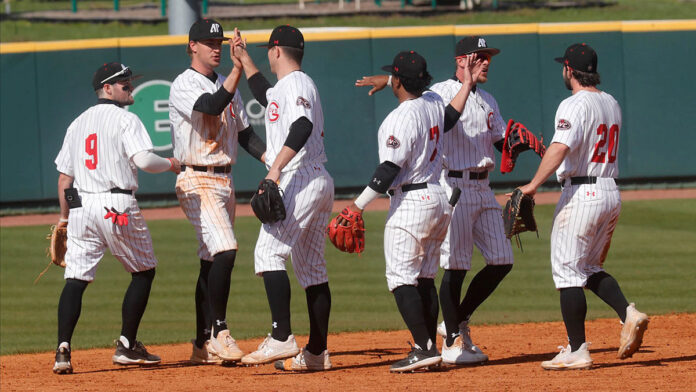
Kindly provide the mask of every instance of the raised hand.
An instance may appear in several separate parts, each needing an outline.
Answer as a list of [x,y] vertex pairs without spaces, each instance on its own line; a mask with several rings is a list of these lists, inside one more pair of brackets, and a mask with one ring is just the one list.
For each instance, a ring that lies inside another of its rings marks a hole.
[[373,87],[368,93],[370,96],[379,91],[383,89],[387,86],[389,75],[376,75],[374,76],[364,76],[360,79],[355,82],[355,86],[360,87],[367,86],[371,86]]

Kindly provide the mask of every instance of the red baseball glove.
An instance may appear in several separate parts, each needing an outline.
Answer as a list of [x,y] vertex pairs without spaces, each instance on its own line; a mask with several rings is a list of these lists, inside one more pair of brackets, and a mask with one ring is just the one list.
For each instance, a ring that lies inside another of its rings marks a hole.
[[539,139],[533,134],[522,124],[511,119],[508,122],[504,140],[500,168],[502,174],[511,172],[514,168],[517,157],[522,152],[531,149],[535,151],[542,158],[547,148],[543,144],[543,138]]
[[365,239],[364,235],[365,229],[361,212],[356,212],[346,207],[342,212],[330,221],[326,229],[326,233],[333,245],[338,249],[344,252],[353,253],[361,253],[365,247]]

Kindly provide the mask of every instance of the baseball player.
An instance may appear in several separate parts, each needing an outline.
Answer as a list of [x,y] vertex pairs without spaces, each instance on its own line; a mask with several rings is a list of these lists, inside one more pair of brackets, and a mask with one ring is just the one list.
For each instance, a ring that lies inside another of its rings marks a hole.
[[233,228],[235,212],[235,195],[231,168],[236,160],[238,143],[257,159],[264,161],[265,144],[255,133],[249,123],[237,85],[241,75],[241,64],[229,51],[234,67],[226,77],[214,71],[221,63],[222,42],[229,39],[224,37],[222,25],[213,19],[201,19],[190,27],[187,51],[191,59],[191,66],[177,77],[171,86],[169,102],[171,130],[174,154],[182,163],[182,173],[177,177],[176,192],[182,209],[195,229],[199,245],[198,252],[200,267],[195,293],[196,315],[196,337],[193,341],[191,362],[204,364],[240,360],[243,354],[230,334],[226,319],[231,275],[238,247]]
[[[246,44],[236,30],[235,44],[241,49],[234,54],[239,54],[250,89],[255,97],[267,109],[265,118],[267,147],[265,163],[269,171],[266,178],[277,182],[283,191],[287,219],[271,224],[263,224],[255,247],[255,271],[264,281],[272,318],[272,331],[256,350],[242,358],[243,364],[256,365],[277,361],[275,367],[281,370],[303,371],[310,370],[326,370],[331,368],[327,340],[331,298],[324,254],[324,230],[332,208],[334,192],[333,180],[323,165],[326,160],[323,143],[324,121],[320,97],[314,82],[301,68],[304,51],[304,37],[296,27],[284,25],[274,28],[266,46],[271,72],[277,76],[278,81],[273,87],[259,71],[246,51]],[[310,334],[308,344],[300,350],[292,333],[290,322],[290,287],[285,264],[291,256],[296,277],[305,291],[310,322]]]
[[68,126],[62,147],[55,161],[59,173],[58,188],[61,216],[58,226],[67,226],[68,238],[64,277],[66,281],[58,304],[58,344],[53,371],[58,374],[72,373],[71,354],[71,339],[80,315],[83,294],[88,284],[94,280],[97,267],[107,247],[133,277],[125,294],[122,309],[122,328],[112,360],[117,365],[151,365],[160,363],[160,357],[149,353],[140,341],[136,340],[137,330],[147,304],[157,261],[153,252],[151,237],[134,195],[138,188],[137,168],[152,173],[171,171],[178,173],[180,169],[178,160],[161,158],[152,152],[153,146],[146,129],[138,117],[122,108],[134,102],[132,95],[134,76],[129,68],[119,63],[107,63],[99,67],[94,74],[92,84],[98,98],[97,104],[86,110]]
[[573,94],[561,102],[555,115],[555,131],[552,142],[531,182],[519,188],[523,193],[534,196],[538,187],[555,171],[562,188],[562,194],[555,211],[551,240],[551,261],[554,284],[560,292],[560,304],[569,342],[552,360],[542,362],[543,369],[586,369],[592,365],[585,334],[584,323],[587,307],[583,288],[588,288],[616,311],[623,324],[618,355],[622,359],[630,357],[638,350],[649,321],[647,315],[636,310],[633,302],[629,305],[616,280],[604,270],[603,266],[618,219],[621,207],[620,193],[614,179],[618,176],[619,134],[622,128],[622,114],[618,103],[611,95],[598,89],[600,78],[597,68],[597,54],[591,47],[583,43],[571,45],[557,61],[563,64],[562,75],[566,86]]
[[[436,346],[436,329],[438,313],[438,297],[434,282],[442,242],[445,238],[451,214],[445,190],[437,181],[442,168],[443,137],[455,124],[468,99],[475,80],[483,69],[483,63],[472,57],[464,58],[461,88],[446,108],[439,95],[426,90],[431,80],[425,59],[414,51],[397,53],[392,65],[382,67],[391,74],[387,80],[400,104],[381,124],[378,135],[380,163],[367,187],[349,208],[355,211],[362,211],[368,203],[380,194],[387,192],[391,197],[384,238],[387,284],[395,297],[398,308],[416,344],[406,358],[393,364],[389,370],[396,372],[412,371],[439,364],[441,358]],[[376,85],[371,82],[359,82],[355,85]]]

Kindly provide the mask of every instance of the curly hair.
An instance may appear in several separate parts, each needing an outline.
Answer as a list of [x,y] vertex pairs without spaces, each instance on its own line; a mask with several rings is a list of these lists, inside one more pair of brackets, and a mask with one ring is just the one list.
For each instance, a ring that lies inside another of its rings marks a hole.
[[572,68],[572,74],[573,78],[577,80],[581,86],[586,87],[592,87],[600,84],[601,80],[600,79],[600,73],[590,73],[576,70]]
[[402,76],[396,75],[400,79],[401,83],[406,91],[413,94],[418,95],[422,94],[427,88],[430,84],[432,80],[432,76],[426,71],[425,71],[421,78],[410,78]]

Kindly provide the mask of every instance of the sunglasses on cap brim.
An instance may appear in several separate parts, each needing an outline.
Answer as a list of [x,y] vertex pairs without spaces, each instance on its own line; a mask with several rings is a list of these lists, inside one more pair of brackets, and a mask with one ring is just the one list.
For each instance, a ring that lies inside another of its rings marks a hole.
[[[108,77],[100,82],[101,83],[106,83],[111,79],[121,76],[125,77],[126,78],[130,78],[132,75],[132,71],[128,68],[130,67],[126,67]],[[111,83],[108,83],[110,84],[118,82],[119,81],[115,81]]]

